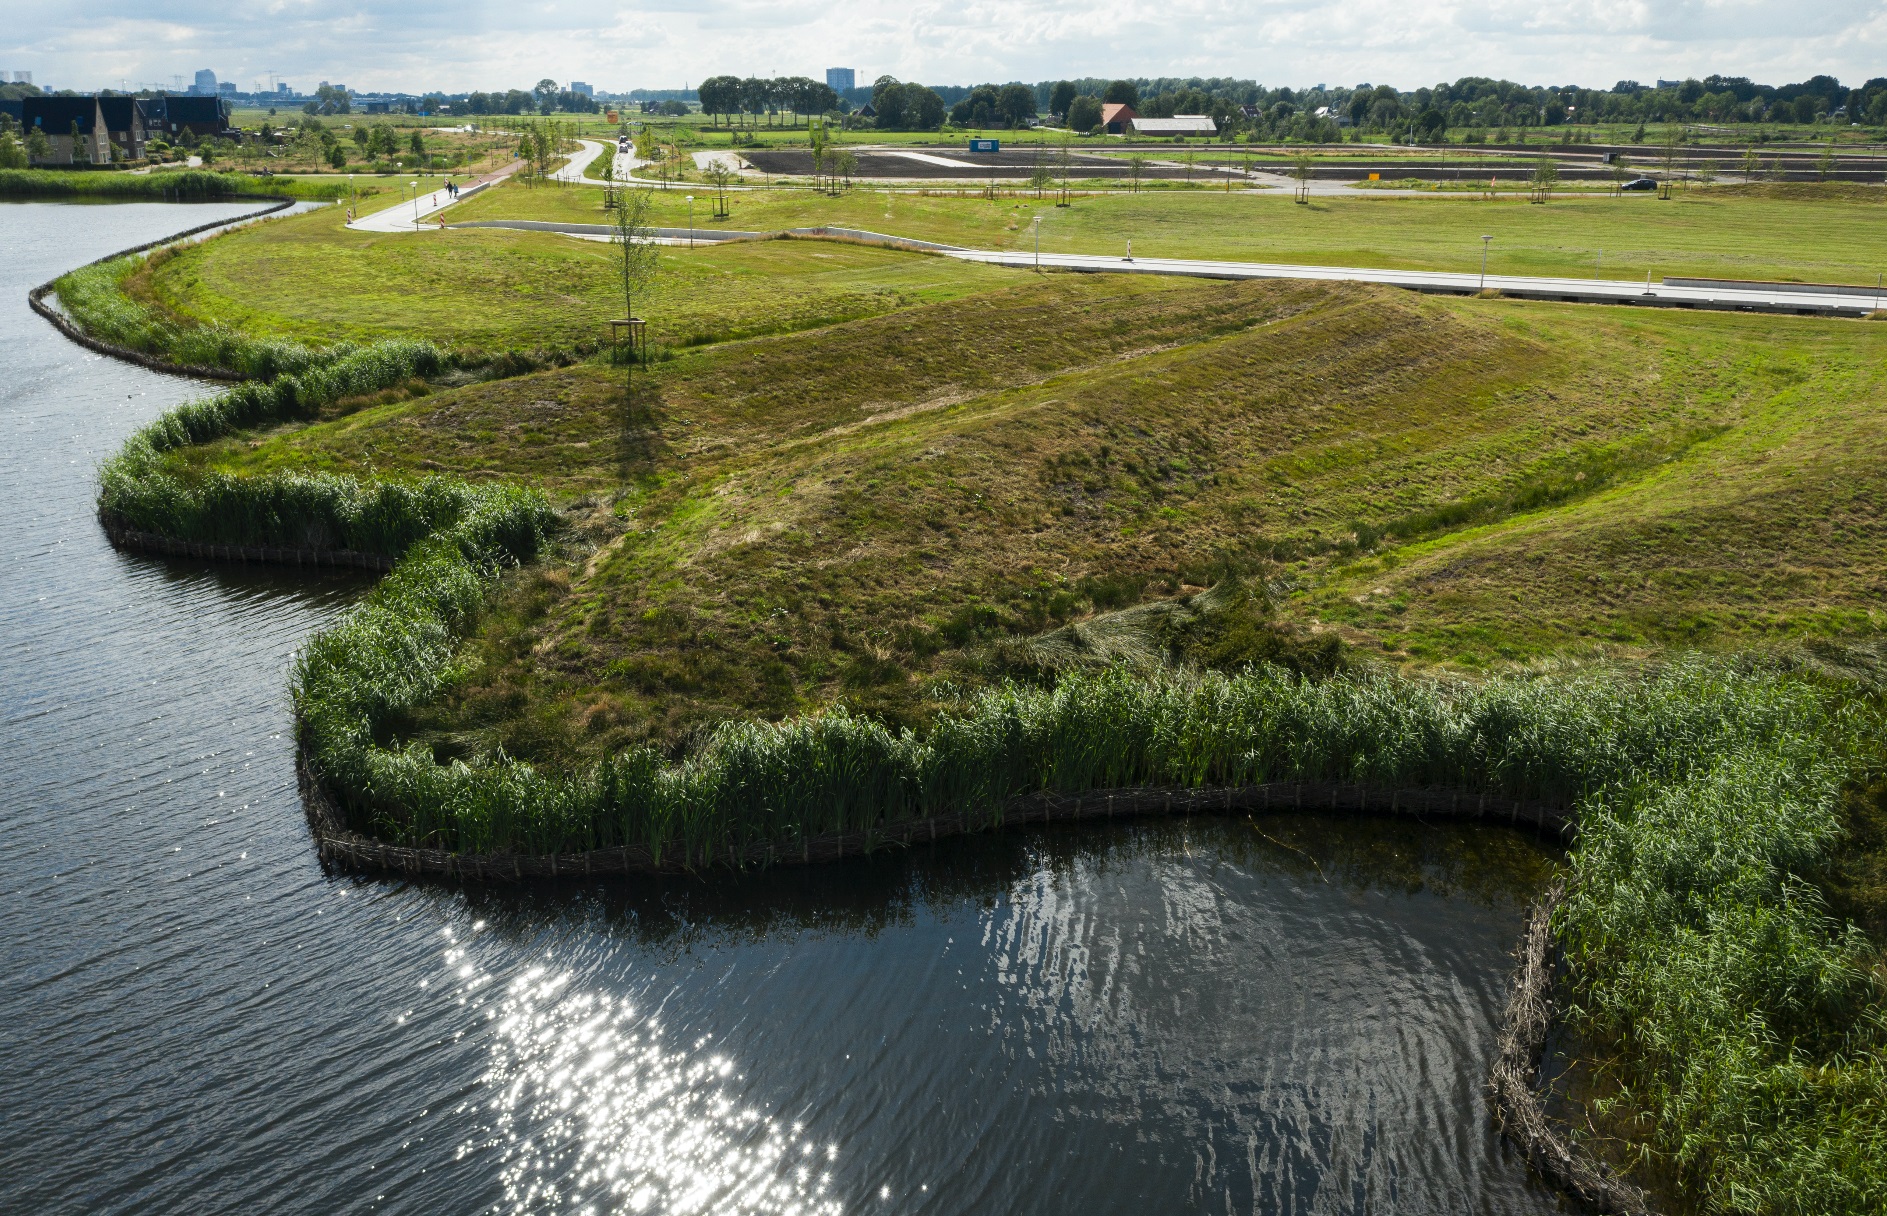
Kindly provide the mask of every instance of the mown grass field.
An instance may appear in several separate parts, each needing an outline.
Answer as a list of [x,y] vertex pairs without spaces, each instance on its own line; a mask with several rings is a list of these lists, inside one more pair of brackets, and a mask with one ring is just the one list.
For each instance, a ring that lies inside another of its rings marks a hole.
[[[1042,251],[1120,254],[1130,238],[1138,255],[1457,271],[1479,268],[1483,233],[1492,236],[1488,268],[1497,273],[1641,280],[1645,274],[1872,283],[1887,263],[1887,192],[1872,188],[1767,187],[1695,189],[1668,202],[1644,195],[1557,198],[1543,207],[1516,197],[1316,198],[1308,205],[1295,205],[1286,192],[1231,194],[1206,190],[1091,196],[1064,210],[1032,197],[983,200],[975,192],[919,194],[858,189],[836,199],[805,190],[739,192],[731,196],[730,218],[712,222],[700,186],[653,191],[656,224],[686,226],[686,194],[695,193],[697,224],[760,231],[824,224],[863,228],[986,249],[1033,248],[1032,219],[1040,214]],[[527,190],[509,187],[471,199],[454,213],[456,219],[532,218],[595,223],[603,220],[601,189]]]
[[[607,334],[602,322],[623,312],[617,265],[611,246],[553,234],[475,230],[380,235],[348,231],[338,207],[261,225],[183,253],[130,283],[132,293],[192,322],[222,321],[250,333],[319,342],[417,336],[444,346],[501,349],[593,346]],[[648,309],[655,343],[682,346],[753,334],[804,329],[976,291],[1008,280],[1001,271],[847,245],[767,242],[692,251],[666,250]],[[546,187],[526,194],[579,193]]]

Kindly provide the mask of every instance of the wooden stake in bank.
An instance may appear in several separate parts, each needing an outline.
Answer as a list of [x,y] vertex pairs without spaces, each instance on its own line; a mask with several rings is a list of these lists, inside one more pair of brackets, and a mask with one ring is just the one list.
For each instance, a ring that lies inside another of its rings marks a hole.
[[647,356],[646,321],[639,318],[611,319],[606,323],[610,326],[612,344],[621,345],[626,329],[629,350],[636,361],[645,361]]

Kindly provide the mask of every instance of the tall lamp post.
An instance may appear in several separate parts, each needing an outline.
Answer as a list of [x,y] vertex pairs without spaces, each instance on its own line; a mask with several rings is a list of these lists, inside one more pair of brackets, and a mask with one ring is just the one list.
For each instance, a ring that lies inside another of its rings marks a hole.
[[685,197],[689,207],[689,248],[692,249],[694,241],[694,196],[691,194]]
[[1480,276],[1480,290],[1484,291],[1486,274],[1489,243],[1494,238],[1490,235],[1483,235],[1483,257]]
[[1034,254],[1035,268],[1039,270],[1040,264],[1040,226],[1043,218],[1038,213],[1032,220],[1035,250]]

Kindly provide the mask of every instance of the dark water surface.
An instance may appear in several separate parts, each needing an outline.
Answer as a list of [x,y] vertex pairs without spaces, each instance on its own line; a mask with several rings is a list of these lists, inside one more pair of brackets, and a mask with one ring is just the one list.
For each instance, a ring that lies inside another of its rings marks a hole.
[[285,673],[297,644],[359,592],[358,581],[116,555],[91,518],[95,468],[128,431],[199,387],[107,361],[68,343],[26,309],[27,287],[103,253],[244,208],[0,206],[0,1064],[0,1210],[27,1212],[1018,1212],[1534,1213],[1560,1207],[1489,1130],[1481,1090],[1510,947],[1541,861],[1531,845],[1500,832],[1274,818],[1020,833],[754,881],[478,891],[325,875],[314,859],[294,784]]

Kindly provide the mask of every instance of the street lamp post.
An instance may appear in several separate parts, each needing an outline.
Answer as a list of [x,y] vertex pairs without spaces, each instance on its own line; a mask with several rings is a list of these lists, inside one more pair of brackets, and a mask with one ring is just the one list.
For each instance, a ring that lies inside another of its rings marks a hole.
[[689,248],[692,249],[694,240],[694,197],[692,194],[685,197],[689,207],[689,216],[690,220],[689,231]]
[[1486,274],[1489,243],[1494,238],[1490,235],[1483,235],[1483,257],[1480,276],[1480,290],[1484,291]]
[[413,192],[413,200],[415,220],[416,224],[419,217],[418,196],[419,183],[415,180],[411,185]]
[[1039,271],[1040,263],[1040,226],[1043,218],[1039,214],[1034,216],[1032,221],[1034,236],[1035,252],[1034,256],[1035,266]]

